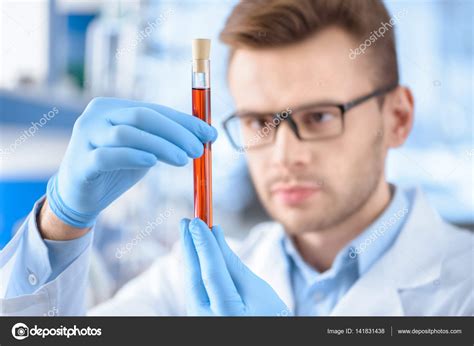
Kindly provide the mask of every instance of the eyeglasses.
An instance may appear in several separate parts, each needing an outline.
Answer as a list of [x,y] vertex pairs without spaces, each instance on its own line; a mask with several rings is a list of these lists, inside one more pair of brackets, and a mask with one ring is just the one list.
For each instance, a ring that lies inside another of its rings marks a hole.
[[273,143],[276,136],[277,129],[283,121],[287,121],[291,129],[297,138],[302,141],[316,141],[329,139],[337,137],[343,134],[344,130],[344,118],[345,113],[356,106],[365,102],[372,98],[384,95],[397,87],[398,83],[379,89],[371,93],[346,103],[342,104],[320,103],[305,105],[294,110],[288,109],[282,112],[274,114],[265,114],[250,112],[234,113],[224,120],[223,126],[228,137],[234,148],[239,151],[257,148],[268,145]]

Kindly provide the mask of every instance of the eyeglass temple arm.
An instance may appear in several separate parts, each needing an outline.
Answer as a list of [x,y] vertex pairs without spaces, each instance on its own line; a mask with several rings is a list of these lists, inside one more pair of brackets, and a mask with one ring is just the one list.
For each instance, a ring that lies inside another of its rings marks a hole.
[[374,97],[380,96],[394,89],[398,86],[398,83],[394,83],[386,87],[379,89],[368,95],[359,98],[355,100],[342,105],[344,112],[346,112],[352,108]]

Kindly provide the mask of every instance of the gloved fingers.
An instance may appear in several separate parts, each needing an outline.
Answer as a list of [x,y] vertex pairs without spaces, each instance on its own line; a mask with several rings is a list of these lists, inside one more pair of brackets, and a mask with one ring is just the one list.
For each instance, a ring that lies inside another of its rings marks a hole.
[[182,219],[180,225],[180,232],[182,245],[184,254],[186,287],[188,292],[189,297],[188,301],[193,311],[196,312],[204,310],[209,307],[210,302],[202,280],[199,259],[195,249],[192,237],[189,231],[189,227],[190,219]]
[[[216,129],[202,120],[194,116],[184,113],[178,111],[168,107],[160,105],[154,105],[155,109],[169,118],[185,127],[190,131],[198,136],[204,144],[209,141],[213,142],[217,139],[218,133]],[[191,117],[191,120],[188,118]]]
[[[107,119],[111,124],[116,125],[122,124],[136,127],[142,130],[163,138],[173,143],[189,153],[193,156],[202,154],[203,147],[202,143],[211,141],[215,136],[215,130],[204,122],[204,128],[200,127],[193,131],[163,114],[156,111],[150,108],[142,107],[132,107],[113,111],[107,115]],[[190,115],[187,115],[187,121],[200,120]]]
[[156,157],[154,155],[147,152],[131,148],[111,148],[104,147],[95,149],[89,153],[88,159],[91,161],[86,172],[86,179],[92,179],[101,172],[118,170],[123,169],[138,169],[149,168],[155,165],[157,161]]
[[[127,147],[136,149],[150,153],[156,156],[158,160],[174,165],[179,166],[185,165],[188,162],[187,153],[177,146],[167,140],[131,126],[125,125],[115,125],[108,128],[106,133],[100,136],[91,141],[91,145],[95,147]],[[202,151],[202,144],[200,144]]]
[[217,133],[216,129],[198,118],[171,108],[157,104],[147,102],[107,97],[100,97],[93,99],[86,109],[93,108],[103,114],[105,114],[106,110],[112,110],[137,107],[143,107],[148,108],[163,115],[184,127],[194,134],[204,143],[211,141],[211,142],[215,141],[217,137]]
[[214,142],[217,138],[217,132],[214,127],[210,126],[205,122],[194,116],[176,110],[162,105],[150,103],[136,101],[132,101],[135,107],[140,107],[142,106],[150,108],[164,115],[170,119],[180,124],[186,128],[190,131],[198,136],[203,143],[205,143],[209,141]]
[[244,305],[231,277],[228,271],[220,249],[215,238],[208,227],[202,220],[195,218],[189,223],[189,229],[199,260],[201,271],[202,279],[211,304],[211,309],[215,310],[220,315],[239,315],[244,308]]
[[229,246],[225,240],[224,234],[221,227],[215,224],[212,229],[212,233],[215,237],[224,259],[228,270],[239,292],[242,292],[244,288],[243,285],[246,279],[249,279],[249,275],[252,276],[253,274],[248,268],[232,250]]

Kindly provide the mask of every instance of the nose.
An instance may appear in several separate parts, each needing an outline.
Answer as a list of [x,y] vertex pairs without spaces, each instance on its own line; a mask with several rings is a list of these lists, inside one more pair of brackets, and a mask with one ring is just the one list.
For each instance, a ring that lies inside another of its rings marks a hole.
[[282,166],[286,168],[293,168],[306,165],[311,161],[311,151],[309,150],[308,143],[302,141],[298,139],[287,122],[283,122],[278,128],[276,132],[271,154],[272,164],[276,166]]

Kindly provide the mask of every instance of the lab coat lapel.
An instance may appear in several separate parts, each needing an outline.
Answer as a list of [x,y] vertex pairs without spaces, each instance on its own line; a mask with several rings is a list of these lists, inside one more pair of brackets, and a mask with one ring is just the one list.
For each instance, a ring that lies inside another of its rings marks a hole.
[[[251,253],[251,256],[247,262],[254,273],[263,279],[273,288],[289,309],[294,315],[294,302],[291,284],[288,262],[282,246],[282,238],[284,235],[284,229],[278,223],[271,223],[270,226],[261,233],[261,238],[254,240],[255,247]],[[286,312],[282,312],[283,316]]]
[[402,301],[399,294],[400,290],[410,290],[438,279],[440,275],[442,234],[443,223],[439,216],[430,206],[420,191],[417,189],[413,197],[412,208],[404,227],[394,244],[382,258],[364,275],[359,279],[335,307],[331,314],[336,316],[345,315],[374,315],[378,316],[389,315],[395,316],[404,314]]

